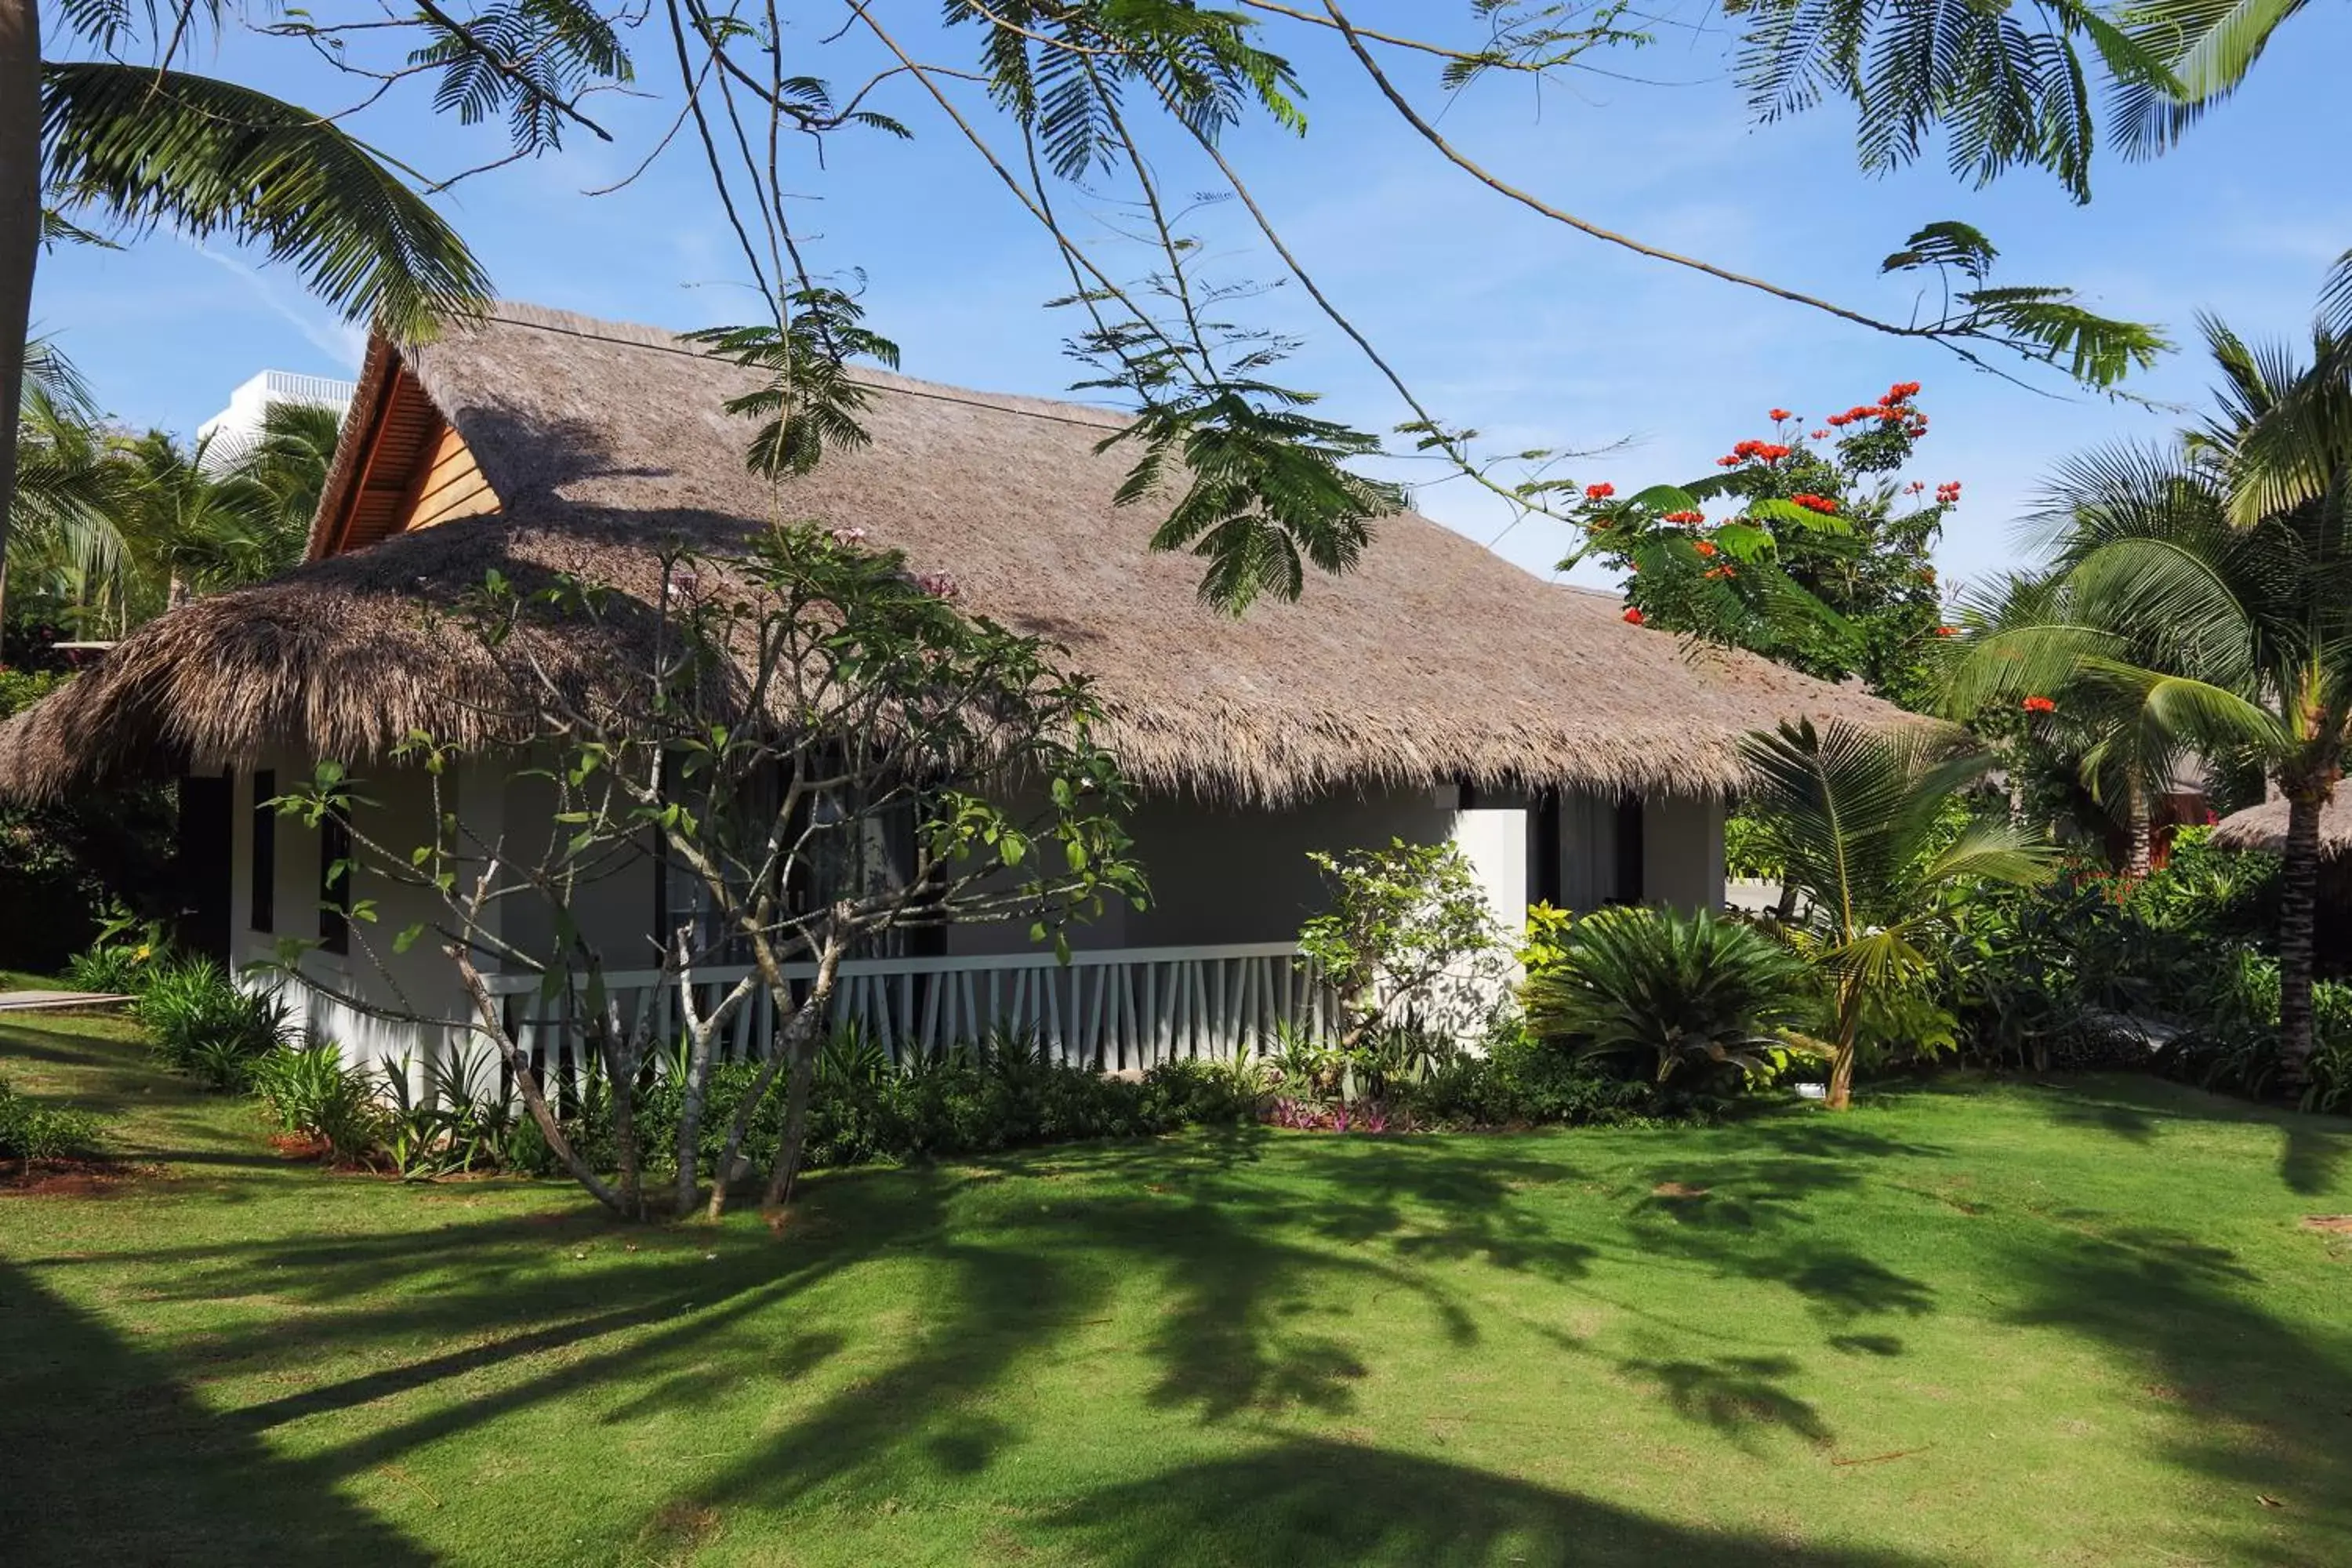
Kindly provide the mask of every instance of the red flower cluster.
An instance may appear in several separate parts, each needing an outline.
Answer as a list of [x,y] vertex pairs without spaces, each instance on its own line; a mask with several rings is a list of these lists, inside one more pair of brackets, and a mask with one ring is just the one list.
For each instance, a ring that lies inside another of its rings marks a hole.
[[1810,492],[1795,494],[1790,498],[1792,504],[1823,515],[1835,515],[1838,504],[1832,499]]
[[1936,501],[1941,505],[1956,505],[1959,500],[1962,488],[1960,481],[1949,481],[1938,485],[1936,491]]
[[1830,431],[1826,429],[1817,429],[1810,432],[1810,438],[1817,440],[1824,439],[1829,437]]
[[2044,714],[2053,711],[2056,705],[2053,700],[2045,696],[2034,695],[2023,699],[2022,709],[2030,714]]
[[1793,448],[1786,445],[1750,439],[1737,443],[1728,457],[1717,460],[1719,466],[1734,466],[1742,460],[1752,458],[1766,463],[1775,463],[1790,455]]
[[1625,622],[1638,626],[1643,624],[1645,618],[1642,610],[1637,607],[1629,607],[1622,613],[1622,618]]
[[1737,576],[1735,569],[1727,564],[1713,567],[1704,573],[1703,576],[1708,579],[1731,579]]
[[1934,635],[1938,637],[1949,637],[1956,635],[1955,628],[1948,625],[1942,625],[1934,628]]
[[1604,482],[1589,485],[1584,491],[1587,500],[1606,500],[1615,494],[1613,484]]
[[1905,487],[1906,493],[1916,495],[1924,492],[1927,487],[1924,481],[1914,480]]
[[1696,542],[1695,549],[1701,557],[1711,557],[1718,553],[1718,547],[1711,542],[1700,541]]
[[1827,416],[1825,423],[1834,427],[1874,420],[1879,421],[1888,429],[1906,425],[1913,435],[1924,434],[1928,423],[1928,416],[1909,405],[1908,399],[1919,393],[1922,384],[1915,382],[1895,384],[1879,401],[1872,405],[1858,405],[1842,413]]
[[1776,423],[1784,422],[1796,417],[1790,411],[1777,407],[1768,411],[1768,417]]

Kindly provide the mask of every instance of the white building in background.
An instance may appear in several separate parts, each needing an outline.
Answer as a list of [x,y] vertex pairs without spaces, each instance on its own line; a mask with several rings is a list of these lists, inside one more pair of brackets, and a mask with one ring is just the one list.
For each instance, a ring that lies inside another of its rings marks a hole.
[[242,384],[231,395],[226,407],[197,427],[198,442],[206,444],[203,467],[216,470],[260,434],[268,409],[277,405],[299,404],[334,408],[339,415],[348,407],[357,387],[352,381],[267,369]]

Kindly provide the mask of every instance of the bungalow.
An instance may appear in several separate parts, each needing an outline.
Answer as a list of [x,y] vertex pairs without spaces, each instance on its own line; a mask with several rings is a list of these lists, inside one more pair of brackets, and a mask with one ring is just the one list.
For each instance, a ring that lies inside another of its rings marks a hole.
[[[1074,931],[1071,964],[1034,950],[1024,930],[959,928],[938,952],[850,963],[836,1005],[898,1049],[972,1036],[998,1020],[1034,1030],[1073,1058],[1119,1068],[1181,1053],[1226,1053],[1318,1005],[1294,962],[1296,931],[1323,894],[1307,852],[1406,840],[1461,844],[1497,913],[1517,929],[1536,900],[1582,910],[1622,900],[1712,907],[1723,899],[1722,814],[1744,732],[1799,716],[1888,722],[1896,711],[1859,693],[1625,623],[1613,599],[1545,584],[1462,536],[1413,514],[1386,520],[1360,568],[1234,619],[1198,603],[1195,560],[1147,548],[1153,519],[1113,503],[1128,458],[1097,448],[1120,420],[1097,409],[863,372],[871,442],[784,484],[782,512],[866,535],[955,579],[964,603],[1017,629],[1055,638],[1097,682],[1109,741],[1147,797],[1130,824],[1155,899]],[[320,837],[258,806],[327,755],[367,779],[365,812],[421,814],[424,789],[388,755],[415,729],[462,737],[471,721],[465,654],[416,612],[478,586],[486,573],[590,572],[629,594],[651,595],[658,543],[677,535],[719,551],[778,514],[778,496],[743,465],[749,426],[720,408],[748,377],[656,330],[508,304],[483,324],[419,349],[371,344],[302,567],[277,581],[184,605],[128,637],[58,694],[0,729],[0,794],[41,798],[139,775],[180,777],[194,940],[235,964],[268,956],[284,934],[331,939],[307,958],[306,1017],[357,1057],[436,1051],[436,1030],[346,1005],[330,993],[449,1018],[466,1017],[454,978],[429,943],[369,962],[321,906]],[[660,879],[651,862],[604,887],[593,912],[606,952],[644,952],[646,971],[622,983],[651,988]],[[480,825],[518,822],[534,808],[513,759],[486,742],[458,771],[456,808]],[[546,1006],[530,976],[509,975],[510,1028],[535,1030]],[[362,876],[354,896],[380,901],[384,931],[415,916]],[[763,1018],[744,1013],[734,1048],[757,1049]]]

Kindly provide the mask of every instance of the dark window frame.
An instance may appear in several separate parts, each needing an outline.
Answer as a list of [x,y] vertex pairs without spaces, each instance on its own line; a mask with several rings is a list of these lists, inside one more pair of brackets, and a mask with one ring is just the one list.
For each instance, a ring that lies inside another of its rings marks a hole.
[[252,773],[252,808],[248,866],[249,929],[263,934],[275,933],[274,916],[278,816],[270,803],[276,795],[274,770],[263,769]]
[[[339,802],[320,817],[319,838],[320,854],[318,939],[322,951],[340,955],[349,953],[352,886],[356,868],[352,864],[348,805]],[[339,862],[342,868],[340,877],[334,874]]]

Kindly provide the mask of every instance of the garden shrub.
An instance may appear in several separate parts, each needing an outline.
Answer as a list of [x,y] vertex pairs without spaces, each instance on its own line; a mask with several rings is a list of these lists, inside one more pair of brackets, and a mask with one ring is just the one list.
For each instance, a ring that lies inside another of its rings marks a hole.
[[299,1046],[281,1043],[248,1060],[244,1067],[253,1091],[285,1134],[319,1142],[336,1163],[355,1165],[377,1163],[394,1120],[381,1097],[375,1074],[368,1068],[345,1065],[337,1043],[314,1039]]
[[[41,805],[0,802],[0,966],[56,974],[102,930],[108,909],[119,900],[160,913],[174,909],[182,890],[174,883],[176,793],[169,784],[105,790]],[[65,675],[0,668],[0,720],[32,704],[62,684]]]
[[217,1090],[240,1091],[247,1087],[254,1064],[279,1048],[292,1033],[291,1008],[278,994],[240,991],[218,964],[207,959],[182,959],[163,964],[148,980],[132,1008],[134,1018],[148,1031],[153,1049],[167,1065]]
[[1773,1075],[1782,1066],[1791,1030],[1816,1012],[1809,970],[1794,952],[1751,926],[1705,911],[1687,914],[1666,909],[1626,908],[1603,910],[1574,923],[1554,963],[1530,973],[1522,990],[1530,1027],[1539,1037],[1570,1045],[1587,1057],[1616,1059],[1658,1081],[1705,1089],[1731,1078]]
[[1503,931],[1465,855],[1457,844],[1412,845],[1395,838],[1386,848],[1359,848],[1341,856],[1309,852],[1331,889],[1330,908],[1303,922],[1298,938],[1299,953],[1314,964],[1339,998],[1341,1044],[1349,1047],[1385,1027],[1460,1025],[1465,1007],[1477,1007],[1509,969]]
[[1989,889],[1957,910],[1959,937],[1938,976],[1941,996],[1959,1017],[1968,1049],[1983,1059],[2037,1068],[2145,1065],[2148,1056],[2137,1035],[2101,1015],[2137,1015],[2189,1029],[2197,1038],[2170,1056],[2167,1069],[2200,1078],[2220,1055],[2258,1056],[2247,1033],[2275,1018],[2276,964],[2260,950],[2273,924],[2279,872],[2276,857],[2220,851],[2203,828],[2179,831],[2168,865],[2135,883],[2084,865],[2035,890]]
[[0,1079],[0,1159],[25,1161],[58,1159],[91,1153],[104,1122],[97,1114],[66,1108],[43,1106],[21,1095],[4,1079]]
[[1663,1093],[1653,1082],[1615,1075],[1566,1046],[1536,1038],[1521,1028],[1502,1028],[1492,1033],[1482,1053],[1463,1052],[1443,1064],[1408,1095],[1406,1110],[1418,1124],[1433,1128],[1499,1128],[1538,1125],[1623,1125],[1655,1121],[1698,1109],[1685,1100]]
[[67,966],[66,978],[71,989],[98,994],[135,995],[143,991],[150,980],[171,964],[173,955],[160,921],[141,920],[117,902],[109,905],[98,933],[90,945],[74,955]]
[[[1194,1124],[1231,1124],[1255,1117],[1258,1092],[1253,1067],[1186,1060],[1162,1064],[1136,1081],[1056,1062],[1031,1038],[1003,1034],[895,1066],[877,1043],[854,1030],[844,1030],[821,1047],[810,1105],[806,1160],[814,1168],[966,1156],[1040,1143],[1148,1136]],[[757,1062],[720,1062],[713,1069],[698,1141],[700,1176],[713,1175],[730,1121],[759,1077]],[[605,1169],[613,1157],[610,1093],[593,1074],[585,1079],[562,1118],[567,1137],[591,1163]],[[639,1093],[636,1131],[649,1160],[674,1145],[683,1105],[678,1075],[666,1065],[656,1082]],[[781,1141],[785,1101],[779,1090],[769,1095],[753,1113],[740,1155],[750,1168],[765,1168]],[[509,1155],[516,1167],[541,1175],[559,1173],[536,1123],[524,1117],[512,1129]]]

